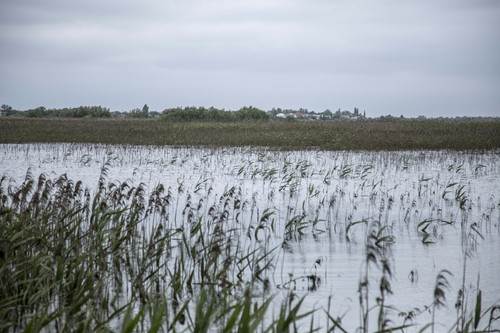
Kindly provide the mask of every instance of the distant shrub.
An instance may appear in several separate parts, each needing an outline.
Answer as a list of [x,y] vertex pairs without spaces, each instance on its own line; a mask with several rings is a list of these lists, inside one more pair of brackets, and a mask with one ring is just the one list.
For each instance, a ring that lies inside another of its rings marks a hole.
[[137,108],[132,110],[125,114],[126,117],[135,118],[149,118],[150,116],[149,108],[147,104],[145,104],[142,109]]
[[255,107],[250,106],[248,107],[243,107],[239,110],[233,113],[235,114],[235,115],[238,120],[266,120],[270,117],[268,113]]
[[230,121],[266,120],[270,117],[265,111],[264,111],[254,107],[250,106],[248,107],[244,107],[237,111],[229,111],[212,107],[208,108],[200,107],[196,107],[172,108],[164,110],[161,118],[172,121],[182,121],[186,122],[193,121],[221,121],[225,122]]

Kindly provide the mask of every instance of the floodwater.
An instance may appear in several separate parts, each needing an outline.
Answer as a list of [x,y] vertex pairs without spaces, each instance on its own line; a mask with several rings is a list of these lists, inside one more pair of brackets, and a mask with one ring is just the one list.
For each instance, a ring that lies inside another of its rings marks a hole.
[[[431,320],[430,307],[437,274],[444,269],[454,274],[447,277],[451,287],[446,291],[446,306],[436,312],[437,331],[446,331],[453,327],[457,317],[455,306],[459,289],[465,287],[466,310],[472,313],[478,285],[482,291],[483,308],[500,303],[500,155],[498,151],[475,152],[428,151],[406,152],[339,152],[305,151],[279,152],[256,148],[209,149],[57,144],[34,144],[30,145],[0,145],[0,174],[8,177],[11,185],[20,184],[28,171],[36,177],[42,172],[53,179],[65,173],[71,180],[80,180],[91,190],[96,187],[103,165],[108,161],[107,181],[142,183],[150,190],[160,183],[171,190],[178,203],[170,209],[171,221],[183,223],[182,209],[188,200],[196,203],[201,197],[206,202],[216,202],[221,195],[234,187],[245,206],[241,215],[242,225],[248,227],[267,211],[272,211],[276,229],[265,234],[270,249],[277,246],[275,267],[268,275],[276,299],[283,298],[292,287],[299,296],[306,296],[302,311],[316,309],[319,323],[330,301],[330,313],[342,318],[342,325],[350,331],[360,326],[358,286],[365,267],[365,240],[369,224],[375,222],[384,227],[392,242],[385,253],[392,271],[391,284],[392,293],[385,302],[393,308],[389,316],[394,325],[415,324],[421,327]],[[370,306],[375,306],[380,270],[371,266],[369,275],[370,293]],[[286,237],[286,223],[299,215],[307,227]],[[307,276],[315,276],[313,285]],[[376,320],[374,311],[369,320]]]

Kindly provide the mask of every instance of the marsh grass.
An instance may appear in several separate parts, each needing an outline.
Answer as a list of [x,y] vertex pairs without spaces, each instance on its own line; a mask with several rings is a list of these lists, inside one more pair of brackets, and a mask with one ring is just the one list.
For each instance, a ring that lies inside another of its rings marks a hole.
[[[240,244],[233,244],[232,229],[226,226],[229,212],[214,213],[210,221],[191,221],[183,228],[170,228],[163,206],[171,203],[170,195],[159,186],[147,197],[142,186],[133,187],[126,183],[118,184],[105,182],[108,165],[104,165],[96,194],[91,197],[90,192],[64,175],[53,181],[42,174],[35,180],[29,172],[21,187],[15,188],[2,186],[0,212],[1,219],[0,314],[2,330],[31,332],[76,330],[83,331],[107,331],[121,327],[121,332],[154,331],[183,327],[196,332],[206,332],[216,326],[227,332],[252,332],[266,323],[269,331],[283,332],[293,327],[295,321],[304,317],[299,312],[301,301],[294,303],[291,296],[284,303],[275,321],[263,322],[271,297],[260,302],[253,296],[265,284],[263,275],[270,265],[267,258],[271,253],[262,248],[243,250]],[[146,217],[156,214],[162,223],[145,224]],[[260,220],[263,224],[271,214],[264,214]],[[222,199],[231,197],[235,193],[229,192]]]
[[355,121],[311,122],[254,121],[236,122],[177,122],[137,119],[48,119],[0,118],[0,143],[31,143],[56,142],[151,145],[196,146],[226,147],[231,146],[258,146],[279,149],[315,149],[338,150],[348,149],[363,150],[439,149],[492,149],[500,147],[500,121],[491,120],[485,121],[432,120],[420,121],[381,121],[377,120]]

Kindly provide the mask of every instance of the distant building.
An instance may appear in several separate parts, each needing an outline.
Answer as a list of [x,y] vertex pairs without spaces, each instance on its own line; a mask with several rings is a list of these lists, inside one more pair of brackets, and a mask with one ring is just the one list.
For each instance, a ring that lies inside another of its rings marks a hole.
[[341,110],[340,108],[335,112],[333,112],[328,109],[320,113],[319,113],[302,108],[298,110],[286,109],[274,109],[271,111],[275,118],[282,119],[289,119],[312,120],[357,120],[365,118],[365,113],[361,113],[358,108],[354,108],[354,112],[347,110]]
[[320,119],[320,114],[314,113],[310,112],[312,113],[308,113],[304,115],[304,118],[312,120],[316,120]]

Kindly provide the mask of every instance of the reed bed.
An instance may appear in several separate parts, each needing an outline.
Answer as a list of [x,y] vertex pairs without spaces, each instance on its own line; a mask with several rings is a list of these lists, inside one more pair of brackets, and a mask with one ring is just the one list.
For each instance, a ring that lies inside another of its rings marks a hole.
[[[359,332],[420,331],[493,332],[499,330],[500,304],[485,293],[498,287],[483,284],[492,271],[475,272],[482,245],[500,241],[498,152],[462,153],[444,151],[367,153],[335,152],[275,152],[258,149],[166,149],[150,147],[71,145],[3,145],[0,150],[4,175],[0,181],[0,330],[8,332],[96,331],[147,332],[185,331],[200,332]],[[334,252],[300,253],[326,244],[338,246],[360,257],[354,289],[348,291],[353,301],[349,311],[340,310],[343,301],[335,295],[342,291],[330,286],[331,277],[343,269],[329,266]],[[432,277],[427,269],[403,271],[397,251],[409,241],[417,248],[436,254],[456,241],[461,260],[458,269],[448,262],[438,261]],[[407,283],[421,286],[428,296],[423,303],[397,291],[403,276]],[[293,263],[306,257],[300,269],[294,269]],[[30,167],[21,179],[20,165]]]

